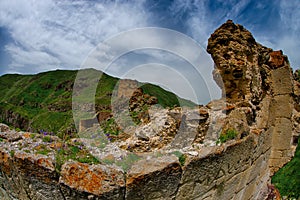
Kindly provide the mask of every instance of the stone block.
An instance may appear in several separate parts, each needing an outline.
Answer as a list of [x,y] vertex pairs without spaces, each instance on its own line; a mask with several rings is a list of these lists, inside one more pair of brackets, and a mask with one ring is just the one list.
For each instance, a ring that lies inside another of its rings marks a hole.
[[293,90],[291,89],[293,88],[292,81],[292,76],[290,67],[286,66],[276,69],[272,70],[271,73],[271,77],[273,81],[273,82],[271,85],[272,90],[274,95],[289,94],[291,94]]
[[[241,175],[243,174],[237,174],[225,183],[224,186],[222,193],[218,196],[216,195],[214,199],[232,199],[239,190],[238,186],[241,180],[241,179],[245,178]],[[218,192],[217,194],[219,194]]]
[[261,156],[256,160],[253,163],[251,167],[252,169],[250,173],[250,175],[248,179],[249,183],[250,182],[254,180],[259,176],[262,169],[262,165],[264,160],[265,159],[263,155]]
[[256,180],[253,180],[253,181],[247,184],[245,188],[243,196],[243,200],[248,200],[252,199],[252,197],[257,191],[255,190],[257,185],[256,182]]
[[260,109],[257,113],[256,120],[258,130],[259,129],[263,129],[267,127],[268,125],[270,110],[270,106],[271,98],[269,97],[267,97],[263,99],[259,105]]
[[179,185],[181,178],[182,170],[176,156],[172,155],[173,156],[165,156],[157,158],[153,158],[150,160],[141,160],[135,163],[127,173],[126,182],[126,199],[130,200],[145,199],[171,199],[174,197]]
[[270,158],[269,163],[271,173],[269,174],[273,175],[276,172],[287,163],[292,159],[289,157],[283,157],[281,158]]
[[293,109],[293,104],[292,97],[288,94],[286,95],[278,95],[274,97],[271,103],[270,109],[270,113],[274,114],[274,117],[277,118],[283,117],[287,118],[291,118]]
[[288,119],[284,118],[280,118],[275,120],[275,124],[274,131],[272,138],[272,143],[273,149],[275,148],[279,150],[284,150],[289,149],[291,148],[292,132],[293,128],[292,130],[293,125],[291,121]]
[[252,168],[253,167],[248,166],[250,167],[245,171],[239,174],[240,178],[241,177],[238,185],[237,186],[237,191],[240,191],[244,189],[247,185],[249,178]]

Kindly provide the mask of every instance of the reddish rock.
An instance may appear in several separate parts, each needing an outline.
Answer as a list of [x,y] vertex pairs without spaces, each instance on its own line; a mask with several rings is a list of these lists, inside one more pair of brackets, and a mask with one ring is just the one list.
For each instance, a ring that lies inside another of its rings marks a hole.
[[229,111],[233,110],[235,107],[235,105],[231,104],[227,104],[225,108],[223,108],[223,110],[228,112]]
[[284,61],[285,59],[283,55],[281,50],[277,51],[274,51],[270,53],[269,64],[272,68],[278,68],[284,65]]
[[117,198],[115,199],[121,198],[124,191],[125,184],[124,175],[122,171],[115,168],[109,166],[99,165],[91,165],[83,163],[73,162],[66,162],[62,167],[61,176],[59,182],[73,189],[99,196],[110,194],[115,194]]
[[206,109],[202,107],[202,108],[199,109],[199,112],[201,116],[208,116],[209,114],[207,110],[208,109]]
[[13,161],[14,167],[16,167],[19,171],[20,172],[27,175],[28,176],[35,177],[44,182],[49,183],[57,179],[57,175],[55,171],[54,162],[51,158],[46,156],[40,155],[29,154],[24,152],[19,152],[19,151],[14,154]]

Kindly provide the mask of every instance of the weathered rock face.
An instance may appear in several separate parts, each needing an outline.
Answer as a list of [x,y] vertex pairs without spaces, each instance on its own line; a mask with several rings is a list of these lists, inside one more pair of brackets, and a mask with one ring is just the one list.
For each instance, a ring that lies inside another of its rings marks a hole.
[[[208,105],[190,109],[181,108],[150,110],[145,117],[140,117],[142,123],[134,127],[121,127],[125,130],[113,143],[103,134],[95,135],[96,131],[92,131],[91,138],[77,138],[65,143],[53,135],[45,140],[45,136],[32,137],[31,133],[21,133],[11,130],[5,125],[0,125],[0,172],[0,198],[5,199],[124,199],[132,200],[145,199],[157,200],[174,199],[182,200],[199,199],[266,199],[268,195],[268,183],[270,183],[270,176],[285,164],[293,157],[300,131],[300,80],[298,72],[293,76],[286,56],[280,51],[274,51],[257,43],[249,31],[229,20],[215,31],[209,39],[207,50],[215,61],[214,78],[223,91],[223,99],[211,101]],[[131,98],[140,105],[130,104],[132,111],[147,104],[153,105],[158,99],[145,98],[140,90],[135,91],[134,82],[128,81],[129,88],[123,88],[116,97],[126,97],[129,102]],[[60,150],[71,144],[81,146],[70,148],[78,154],[71,157],[61,167],[60,173],[56,172],[61,163],[57,155]],[[83,163],[77,162],[86,149],[98,159],[99,163]],[[43,155],[39,154],[41,146],[44,148]],[[146,99],[150,102],[142,102]],[[127,95],[134,93],[134,96]]]
[[[213,33],[210,38],[207,50],[212,56],[215,62],[214,76],[218,84],[223,90],[223,95],[228,102],[233,102],[238,105],[242,102],[250,104],[249,107],[253,113],[254,118],[247,124],[250,126],[255,126],[259,129],[267,129],[274,128],[272,140],[272,151],[270,159],[271,172],[276,171],[286,163],[293,156],[292,138],[298,135],[293,127],[298,127],[292,119],[299,112],[295,110],[298,104],[297,99],[298,94],[293,94],[294,89],[293,86],[298,84],[294,82],[292,72],[287,57],[280,51],[274,51],[257,43],[249,31],[246,30],[243,26],[235,24],[229,20]],[[242,119],[242,117],[237,118]]]
[[0,119],[1,121],[5,121],[9,123],[13,126],[17,128],[21,128],[30,131],[30,123],[29,119],[27,119],[22,116],[18,113],[11,110],[7,110],[0,107]]
[[273,50],[262,46],[256,42],[251,33],[242,26],[235,24],[229,20],[214,32],[209,39],[207,50],[211,55],[216,65],[214,72],[213,71],[214,78],[219,86],[223,89],[223,96],[226,96],[227,101],[234,102],[244,100],[259,103],[266,89],[267,85],[264,75],[268,69],[268,66],[263,66],[268,60],[268,55]]

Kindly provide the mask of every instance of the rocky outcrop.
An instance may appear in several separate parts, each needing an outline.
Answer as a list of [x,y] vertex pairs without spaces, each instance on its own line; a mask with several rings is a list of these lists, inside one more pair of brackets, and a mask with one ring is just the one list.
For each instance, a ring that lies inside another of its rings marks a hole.
[[269,67],[262,66],[268,62],[268,57],[272,50],[262,46],[256,42],[251,33],[244,28],[243,26],[234,24],[233,22],[229,20],[214,32],[209,39],[207,50],[211,55],[216,65],[216,66],[213,72],[214,78],[218,85],[222,88],[224,96],[228,102],[248,101],[258,104],[267,90],[267,83],[263,74]]
[[[74,138],[65,142],[54,136],[11,131],[4,125],[0,125],[1,130],[0,167],[0,196],[4,199],[128,199],[133,200],[144,199],[155,200],[176,199],[180,200],[201,199],[265,199],[277,193],[275,189],[270,190],[270,176],[289,161],[293,156],[300,131],[300,87],[298,73],[293,75],[286,56],[280,51],[274,51],[257,43],[249,31],[229,20],[215,31],[209,39],[207,50],[215,61],[214,78],[223,91],[222,99],[212,101],[208,105],[191,108],[179,108],[165,109],[153,106],[157,101],[137,90],[129,81],[130,89],[122,88],[122,92],[117,93],[117,99],[126,96],[127,110],[138,111],[146,105],[151,105],[144,117],[138,117],[139,122],[128,127],[120,126],[120,136],[105,135],[96,125],[85,131],[82,138]],[[122,106],[123,101],[115,106]]]
[[28,131],[31,131],[30,124],[30,120],[20,114],[19,113],[12,110],[8,110],[0,106],[0,121],[4,121],[10,124],[14,127],[19,128],[21,128]]

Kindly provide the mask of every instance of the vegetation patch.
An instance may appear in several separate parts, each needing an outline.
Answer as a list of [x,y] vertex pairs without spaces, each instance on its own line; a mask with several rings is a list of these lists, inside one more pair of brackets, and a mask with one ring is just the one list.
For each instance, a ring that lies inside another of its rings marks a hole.
[[15,151],[13,150],[10,151],[10,156],[13,157],[14,157],[15,153]]
[[39,150],[35,153],[43,155],[47,155],[50,153],[48,152],[52,152],[48,149],[46,148]]
[[281,196],[283,196],[288,197],[285,199],[300,199],[300,151],[300,147],[299,142],[300,144],[300,137],[298,140],[298,146],[296,150],[294,158],[276,173],[272,178],[272,183],[280,192]]
[[296,81],[300,82],[300,70],[299,69],[295,71],[295,72],[296,78],[295,76]]
[[181,166],[184,166],[186,159],[186,155],[185,155],[179,151],[175,151],[171,153],[174,154],[176,156],[177,156]]
[[56,158],[56,171],[59,172],[61,171],[61,168],[64,163],[69,160],[72,160],[77,161],[83,163],[93,164],[97,164],[100,163],[99,160],[92,155],[82,146],[76,146],[65,144],[64,144],[62,148],[57,150],[55,158]]
[[140,160],[140,157],[133,153],[128,154],[125,158],[123,158],[120,160],[116,162],[116,165],[121,167],[125,172],[129,170],[133,163],[138,162],[136,161]]
[[109,119],[102,122],[101,124],[102,130],[103,128],[104,133],[114,135],[116,136],[119,135],[120,130],[114,118],[109,118]]
[[33,140],[36,136],[36,134],[32,133],[30,135],[31,140],[32,138]]
[[171,107],[182,106],[193,107],[197,105],[191,101],[183,99],[177,96],[173,93],[165,90],[159,86],[154,85],[147,83],[148,84],[143,84],[141,87],[143,90],[145,94],[149,94],[151,96],[155,96],[158,100],[158,104],[165,108],[168,107],[173,108]]
[[43,142],[47,142],[48,143],[52,141],[51,136],[44,136],[42,140]]
[[[76,136],[74,129],[76,130],[72,115],[72,95],[73,85],[78,71],[60,70],[56,70],[33,75],[6,75],[0,76],[0,89],[1,93],[0,102],[0,112],[4,113],[9,110],[18,116],[18,120],[24,122],[18,131],[22,129],[28,128],[29,122],[32,121],[30,127],[33,131],[37,131],[43,129],[54,133],[65,141]],[[119,79],[96,70],[90,69],[97,79],[101,73],[101,79],[98,84],[95,96],[96,111],[104,111],[111,112],[110,107],[112,98],[112,94]],[[173,107],[181,104],[195,106],[193,102],[186,100],[180,98],[173,93],[169,92],[158,86],[151,84],[140,84],[145,93],[154,96],[158,99],[158,103],[163,107]],[[115,136],[119,134],[118,127],[113,118],[102,125],[105,132]],[[83,95],[76,100],[80,102],[89,102],[88,95]],[[140,123],[138,113],[131,113],[134,123]],[[8,121],[4,118],[0,121],[9,125]],[[88,80],[92,83],[95,80]],[[85,79],[83,84],[87,84]],[[89,93],[92,91],[85,91]]]
[[216,143],[217,144],[221,144],[226,142],[227,141],[235,139],[237,137],[238,133],[236,130],[232,129],[229,129],[227,130],[223,133],[221,133]]

